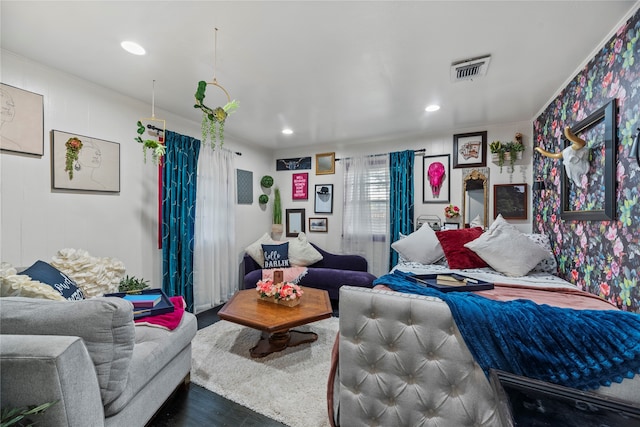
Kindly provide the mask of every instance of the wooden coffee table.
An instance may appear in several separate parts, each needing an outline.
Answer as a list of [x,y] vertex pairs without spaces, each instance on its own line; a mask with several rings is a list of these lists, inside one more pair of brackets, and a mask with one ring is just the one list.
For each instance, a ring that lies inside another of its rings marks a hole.
[[332,309],[329,296],[327,291],[304,287],[304,292],[300,304],[294,307],[289,307],[258,299],[257,291],[253,289],[238,291],[220,310],[217,315],[222,319],[262,331],[261,337],[256,345],[250,350],[251,358],[264,357],[274,352],[282,351],[286,348],[317,341],[317,333],[291,330],[292,328],[323,319],[331,317]]

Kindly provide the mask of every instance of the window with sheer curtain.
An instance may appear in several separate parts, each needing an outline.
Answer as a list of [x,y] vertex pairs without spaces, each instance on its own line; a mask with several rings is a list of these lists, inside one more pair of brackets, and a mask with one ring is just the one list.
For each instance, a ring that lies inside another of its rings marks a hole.
[[389,190],[390,186],[389,163],[389,155],[369,156],[343,159],[344,163],[343,241],[342,249],[344,253],[357,254],[364,256],[368,260],[370,272],[378,276],[387,273],[389,246],[388,240],[389,230]]

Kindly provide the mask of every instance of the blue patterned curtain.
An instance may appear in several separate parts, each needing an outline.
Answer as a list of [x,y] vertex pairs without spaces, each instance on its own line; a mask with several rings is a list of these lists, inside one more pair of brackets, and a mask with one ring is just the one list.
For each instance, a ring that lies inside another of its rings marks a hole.
[[197,168],[200,145],[200,140],[173,132],[166,131],[166,154],[164,160],[162,196],[162,237],[163,279],[162,288],[168,296],[181,295],[185,300],[188,311],[193,311],[193,261],[197,174]]
[[[390,241],[395,242],[399,237],[400,232],[407,235],[413,231],[414,191],[414,159],[415,155],[413,150],[406,150],[406,151],[390,153]],[[389,258],[389,269],[393,268],[398,263],[398,255],[396,251],[391,250]]]

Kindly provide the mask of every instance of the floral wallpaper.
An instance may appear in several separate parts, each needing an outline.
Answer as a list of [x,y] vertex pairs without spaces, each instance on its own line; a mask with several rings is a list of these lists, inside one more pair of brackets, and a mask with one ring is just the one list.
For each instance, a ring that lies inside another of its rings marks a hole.
[[[640,10],[633,15],[562,91],[533,123],[535,144],[553,152],[560,151],[565,147],[563,132],[566,125],[571,126],[585,118],[611,100],[616,99],[618,114],[617,118],[616,165],[616,221],[561,220],[561,161],[536,155],[534,159],[534,176],[543,176],[547,191],[533,194],[534,230],[549,235],[558,263],[560,276],[575,284],[580,288],[602,297],[624,310],[640,313],[640,166],[632,159],[628,158],[631,146],[640,124]],[[569,196],[572,206],[597,207],[601,202],[598,194],[602,194],[602,188],[589,188],[588,190],[574,189]],[[602,172],[595,170],[601,155],[598,149],[593,151],[591,182],[603,182],[597,175]]]

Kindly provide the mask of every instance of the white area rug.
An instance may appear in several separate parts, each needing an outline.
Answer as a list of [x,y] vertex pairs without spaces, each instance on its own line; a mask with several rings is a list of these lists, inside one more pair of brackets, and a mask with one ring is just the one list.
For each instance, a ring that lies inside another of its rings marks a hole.
[[326,394],[332,349],[339,326],[339,318],[330,318],[295,328],[301,331],[312,331],[318,334],[318,340],[310,344],[304,344],[271,354],[263,358],[252,359],[248,351],[258,342],[260,331],[222,320],[198,332],[192,343],[192,361],[191,378],[192,382],[266,416],[293,427],[329,427]]

